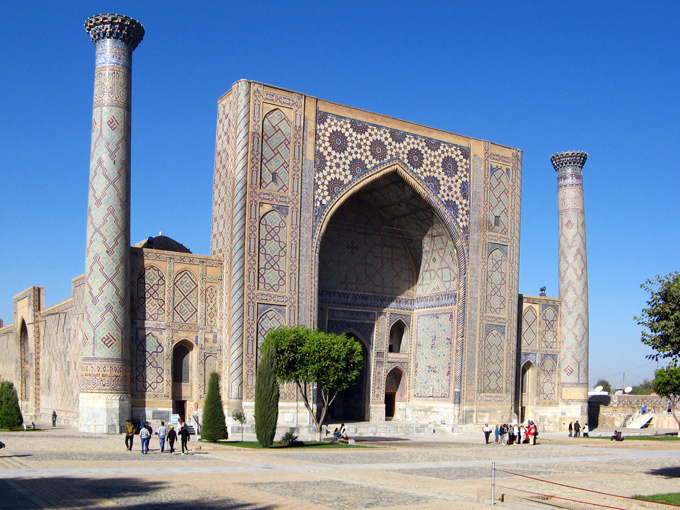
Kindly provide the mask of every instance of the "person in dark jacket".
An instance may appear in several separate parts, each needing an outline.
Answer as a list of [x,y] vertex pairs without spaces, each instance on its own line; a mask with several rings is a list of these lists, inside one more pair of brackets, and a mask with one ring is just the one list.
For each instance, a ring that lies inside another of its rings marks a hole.
[[174,426],[171,425],[169,431],[167,435],[167,439],[170,447],[170,453],[174,455],[174,444],[177,438],[177,434],[175,430],[174,431]]
[[184,455],[189,452],[187,444],[190,438],[190,433],[185,423],[180,430],[179,433],[181,440],[182,455]]

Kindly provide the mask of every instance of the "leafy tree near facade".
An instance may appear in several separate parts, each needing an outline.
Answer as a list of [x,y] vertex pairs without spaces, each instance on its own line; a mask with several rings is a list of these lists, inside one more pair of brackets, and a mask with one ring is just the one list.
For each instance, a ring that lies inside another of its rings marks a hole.
[[259,444],[264,447],[269,447],[273,442],[275,435],[278,416],[279,390],[279,386],[276,375],[276,354],[273,346],[265,341],[260,348],[260,353],[261,357],[257,367],[255,390],[255,408],[254,412],[256,437]]
[[604,379],[599,379],[595,385],[595,387],[600,386],[602,386],[603,390],[611,394],[613,392],[611,384],[608,380]]
[[654,392],[653,381],[648,379],[644,379],[642,383],[633,386],[631,393],[633,395],[650,395]]
[[215,371],[209,374],[209,383],[204,405],[203,418],[203,425],[201,431],[201,438],[208,441],[216,441],[220,439],[227,439],[228,435],[225,418],[219,386],[219,376]]
[[[353,386],[363,366],[363,358],[361,346],[357,341],[346,336],[314,331],[302,326],[288,328],[281,328],[270,332],[262,345],[272,345],[276,354],[276,374],[279,381],[295,383],[312,418],[317,430],[317,438],[320,439],[323,424],[326,414],[339,392]],[[321,407],[317,416],[313,409],[312,388],[315,384],[321,397]]]
[[650,293],[650,298],[647,302],[647,307],[642,309],[641,317],[635,317],[636,322],[645,328],[642,332],[642,342],[653,348],[657,352],[646,357],[655,360],[670,358],[676,364],[680,359],[680,272],[675,271],[665,276],[658,275],[653,279],[648,280],[640,287]]
[[655,378],[653,382],[654,391],[660,396],[665,397],[671,402],[671,412],[678,425],[680,432],[680,415],[678,414],[680,401],[680,367],[670,366],[668,367],[659,369],[655,371]]
[[9,428],[10,430],[15,427],[20,427],[23,423],[23,417],[19,405],[17,393],[13,383],[5,380],[0,386],[0,428]]

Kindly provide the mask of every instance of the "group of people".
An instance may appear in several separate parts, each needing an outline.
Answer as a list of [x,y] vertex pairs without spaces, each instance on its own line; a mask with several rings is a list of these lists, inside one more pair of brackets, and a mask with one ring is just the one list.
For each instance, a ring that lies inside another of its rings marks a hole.
[[536,444],[536,438],[538,434],[537,426],[533,421],[529,420],[526,425],[512,424],[504,424],[496,425],[494,429],[486,423],[483,430],[485,436],[486,444],[489,444],[491,433],[494,433],[496,444],[504,444],[508,445],[517,444]]
[[[185,423],[183,423],[178,433],[172,424],[169,429],[165,426],[165,422],[161,420],[161,425],[156,432],[158,436],[161,454],[165,452],[165,442],[167,438],[171,455],[175,453],[174,445],[178,437],[181,439],[181,445],[182,455],[189,453],[188,444],[190,437],[190,433]],[[141,442],[141,454],[148,454],[150,440],[153,433],[153,430],[149,422],[142,419],[140,422],[139,435]],[[131,421],[127,419],[125,429],[125,444],[128,451],[132,451],[135,434],[137,429]]]
[[578,420],[574,422],[570,422],[568,428],[568,437],[581,437],[581,432],[584,437],[589,437],[589,428],[588,423],[585,423],[582,428]]

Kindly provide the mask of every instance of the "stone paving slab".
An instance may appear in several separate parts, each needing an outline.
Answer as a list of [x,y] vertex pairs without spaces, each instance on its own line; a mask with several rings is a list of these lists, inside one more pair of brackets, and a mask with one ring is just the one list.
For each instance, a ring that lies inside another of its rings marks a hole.
[[[479,500],[477,495],[490,489],[491,463],[495,461],[497,468],[518,474],[615,494],[627,495],[677,491],[680,474],[680,446],[676,443],[626,442],[622,443],[544,435],[539,445],[484,445],[478,436],[452,436],[440,441],[368,441],[360,443],[375,448],[256,450],[190,442],[191,455],[170,455],[155,449],[148,455],[141,455],[138,443],[132,453],[125,450],[122,436],[86,435],[71,429],[57,429],[38,432],[0,433],[0,439],[8,445],[0,454],[0,508],[127,508],[151,510],[172,507],[210,510],[214,508],[324,510],[347,510],[357,508],[415,510],[441,508],[464,509],[489,508],[489,499]],[[499,491],[526,490],[573,496],[575,491],[498,471]],[[528,508],[534,505],[525,502],[503,503],[502,508]],[[612,500],[603,496],[600,501]]]

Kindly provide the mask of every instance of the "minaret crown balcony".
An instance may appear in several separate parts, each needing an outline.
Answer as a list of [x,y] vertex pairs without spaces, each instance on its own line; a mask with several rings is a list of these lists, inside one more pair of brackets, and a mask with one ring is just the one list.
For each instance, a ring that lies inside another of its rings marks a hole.
[[585,164],[588,156],[587,152],[579,151],[566,151],[561,153],[553,154],[550,158],[555,170],[558,171],[569,168],[581,170]]
[[85,29],[90,36],[93,43],[96,45],[98,41],[105,39],[114,39],[125,43],[130,47],[130,51],[134,50],[142,40],[145,34],[145,30],[141,23],[129,17],[116,14],[100,14],[88,18],[85,22]]

